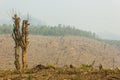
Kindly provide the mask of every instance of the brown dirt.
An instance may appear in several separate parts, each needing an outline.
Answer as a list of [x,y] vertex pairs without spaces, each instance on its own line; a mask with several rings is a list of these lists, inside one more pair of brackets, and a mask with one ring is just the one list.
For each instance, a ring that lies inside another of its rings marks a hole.
[[[97,66],[101,63],[104,67],[105,68],[113,68],[114,66],[116,67],[120,65],[120,50],[114,46],[107,44],[104,43],[93,39],[89,39],[84,37],[71,36],[61,37],[40,36],[34,35],[30,35],[29,38],[29,46],[27,54],[27,60],[29,67],[30,68],[38,64],[42,64],[46,65],[49,64],[59,66],[69,65],[72,64],[76,66],[80,66],[82,64],[91,64],[95,59],[95,66],[97,69]],[[14,69],[14,42],[11,36],[12,35],[0,35],[0,69]],[[114,63],[113,61],[114,58]]]
[[84,70],[79,68],[61,67],[63,68],[58,67],[60,68],[55,67],[57,68],[50,67],[48,68],[42,66],[42,69],[39,65],[40,68],[36,67],[33,69],[28,70],[26,73],[22,74],[22,77],[14,71],[0,71],[0,80],[120,80],[120,71],[118,70],[100,70],[102,71],[96,70]]

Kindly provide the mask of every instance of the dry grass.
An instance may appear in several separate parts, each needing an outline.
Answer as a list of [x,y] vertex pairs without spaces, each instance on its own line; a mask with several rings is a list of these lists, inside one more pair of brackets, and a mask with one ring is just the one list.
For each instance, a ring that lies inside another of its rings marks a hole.
[[[118,66],[120,65],[119,60],[120,62],[120,53],[119,49],[113,46],[100,42],[95,40],[82,37],[71,36],[63,37],[59,37],[41,36],[31,35],[30,34],[29,39],[30,42],[27,56],[29,68],[30,68],[38,64],[42,64],[46,65],[49,64],[57,66],[69,65],[72,64],[76,66],[80,66],[80,64],[91,64],[91,62],[95,60],[95,67],[99,65],[100,63],[102,64],[104,68],[111,68],[114,66],[112,65]],[[14,67],[14,42],[11,36],[9,35],[0,35],[0,69],[13,69]],[[113,62],[113,58],[115,59],[114,64]]]
[[0,74],[0,80],[120,80],[120,71],[118,70],[103,70],[101,71],[93,69],[92,71],[86,70],[82,70],[84,69],[73,67],[75,68],[65,67],[56,67],[55,69],[51,68],[45,68],[49,66],[47,66],[41,65],[42,66],[38,65],[40,66],[37,66],[34,68],[27,71],[26,73],[22,74],[22,77],[18,76],[20,75],[13,71],[12,72],[8,71],[1,71]]

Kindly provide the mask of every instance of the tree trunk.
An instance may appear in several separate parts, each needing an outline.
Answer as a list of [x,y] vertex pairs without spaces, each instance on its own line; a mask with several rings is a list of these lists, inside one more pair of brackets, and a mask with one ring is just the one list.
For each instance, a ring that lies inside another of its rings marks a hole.
[[27,69],[28,65],[27,66],[27,62],[26,58],[27,60],[26,56],[27,58],[26,52],[27,54],[26,48],[24,49],[22,49],[22,62],[23,66],[22,64],[23,68],[23,71]]
[[23,20],[22,27],[21,31],[20,28],[20,19],[15,13],[14,17],[12,17],[14,21],[14,26],[13,24],[14,28],[13,31],[12,36],[15,42],[15,62],[14,63],[17,70],[17,71],[21,72],[21,68],[19,60],[19,51],[18,50],[20,46],[22,49],[22,66],[23,72],[26,70],[28,65],[27,64],[26,59],[27,55],[26,57],[27,52],[28,42],[28,27],[29,23],[28,25],[28,20]]
[[15,66],[18,71],[19,72],[20,72],[20,68],[19,55],[18,48],[19,48],[18,44],[16,44],[15,49],[15,63],[14,61]]

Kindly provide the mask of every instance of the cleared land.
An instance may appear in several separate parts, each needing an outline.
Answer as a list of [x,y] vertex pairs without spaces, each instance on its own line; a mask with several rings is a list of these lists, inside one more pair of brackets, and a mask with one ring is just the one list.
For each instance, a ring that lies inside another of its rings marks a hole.
[[[14,69],[14,42],[11,36],[12,35],[0,35],[0,80],[120,80],[120,69],[118,68],[114,69],[114,70],[109,68],[112,68],[119,67],[120,63],[119,64],[120,58],[120,52],[119,47],[118,47],[101,42],[93,39],[89,39],[84,37],[71,36],[61,37],[42,36],[30,35],[29,38],[29,46],[27,55],[27,59],[29,67],[29,69],[24,73],[23,73],[21,77]],[[91,64],[94,60],[95,62],[94,68],[82,66],[81,64]],[[99,64],[103,64],[103,68],[108,68],[106,69],[99,70],[98,68]]]
[[120,70],[108,70],[110,69],[106,70],[97,70],[83,69],[85,70],[78,68],[74,67],[70,68],[71,67],[67,66],[60,68],[55,67],[57,68],[55,68],[52,66],[47,67],[42,65],[39,65],[35,67],[34,68],[29,70],[21,76],[14,71],[8,71],[10,70],[4,71],[0,71],[0,80],[120,80]]
[[[95,59],[95,63],[94,67],[98,68],[98,65],[101,64],[102,64],[104,68],[109,68],[118,67],[120,64],[120,53],[119,48],[116,47],[93,39],[89,39],[84,37],[71,36],[61,37],[42,36],[30,35],[29,38],[29,47],[27,56],[29,67],[30,69],[38,64],[51,65],[60,66],[69,65],[71,64],[78,67],[82,64],[91,64]],[[0,35],[0,69],[14,69],[14,42],[11,36],[12,35]]]

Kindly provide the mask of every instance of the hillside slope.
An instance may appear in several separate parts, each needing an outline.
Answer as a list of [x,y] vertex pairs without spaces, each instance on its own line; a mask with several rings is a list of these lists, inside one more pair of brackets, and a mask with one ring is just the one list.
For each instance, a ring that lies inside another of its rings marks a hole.
[[[28,53],[27,55],[29,67],[32,67],[38,64],[47,64],[60,66],[74,64],[72,65],[80,66],[80,64],[91,64],[95,59],[95,66],[97,66],[101,63],[105,68],[112,68],[114,64],[115,67],[120,65],[120,52],[118,48],[102,42],[93,39],[89,39],[84,37],[71,36],[61,37],[41,36],[31,35],[29,37],[30,45],[29,43]],[[13,68],[14,68],[14,42],[11,36],[12,35],[0,35],[0,69]]]

